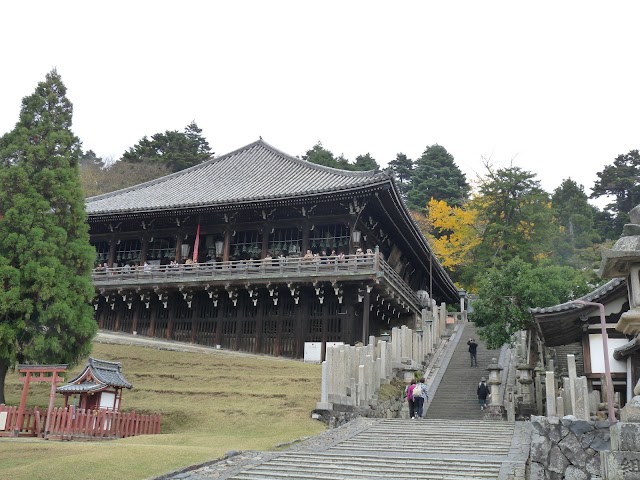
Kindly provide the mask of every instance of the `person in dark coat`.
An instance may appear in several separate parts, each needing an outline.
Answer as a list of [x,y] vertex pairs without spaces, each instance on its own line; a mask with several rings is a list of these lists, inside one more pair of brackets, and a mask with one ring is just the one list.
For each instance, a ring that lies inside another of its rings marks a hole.
[[472,337],[467,343],[469,347],[468,351],[470,352],[471,367],[478,367],[477,360],[477,351],[478,345]]
[[486,408],[486,400],[489,394],[489,390],[486,384],[486,380],[483,376],[478,385],[477,392],[478,400],[479,398],[480,409],[483,410]]

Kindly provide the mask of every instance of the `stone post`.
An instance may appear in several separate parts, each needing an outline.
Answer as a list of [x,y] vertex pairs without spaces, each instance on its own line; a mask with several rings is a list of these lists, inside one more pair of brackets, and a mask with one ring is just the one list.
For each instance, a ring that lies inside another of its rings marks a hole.
[[357,406],[366,406],[366,384],[365,365],[358,365],[358,383],[357,387],[358,391]]
[[391,355],[391,359],[392,363],[395,368],[399,368],[401,361],[400,330],[398,327],[393,327],[391,337],[391,349],[392,347]]
[[432,341],[431,326],[431,322],[428,316],[428,311],[426,308],[421,310],[422,318],[422,327],[424,331],[425,354],[430,354],[433,350]]
[[546,417],[553,417],[557,416],[556,405],[555,383],[554,372],[548,370],[545,377],[546,397]]
[[535,374],[535,398],[536,412],[540,415],[544,415],[543,408],[543,400],[542,402],[543,394],[543,384],[544,380],[543,376],[544,370],[540,362],[539,361],[534,370]]
[[333,410],[333,405],[328,400],[328,383],[327,385],[328,377],[328,366],[326,360],[322,362],[322,372],[321,393],[321,397],[320,401],[316,405],[316,410]]
[[400,352],[401,358],[401,363],[405,364],[410,361],[410,351],[411,353],[410,344],[410,331],[404,324],[401,328],[401,354]]
[[568,376],[562,378],[563,386],[562,393],[563,403],[564,415],[574,415],[574,412],[572,408],[571,401],[571,390]]
[[590,411],[589,400],[588,383],[587,378],[583,376],[576,379],[575,397],[576,405],[575,409],[574,414],[579,420],[590,420]]
[[571,411],[574,412],[576,411],[576,407],[575,388],[577,376],[577,371],[575,359],[575,354],[567,354],[568,367],[569,385],[569,390],[571,402]]

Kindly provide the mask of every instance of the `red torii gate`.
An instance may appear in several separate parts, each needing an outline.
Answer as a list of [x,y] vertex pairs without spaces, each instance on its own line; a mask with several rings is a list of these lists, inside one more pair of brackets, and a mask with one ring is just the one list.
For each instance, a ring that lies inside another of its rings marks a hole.
[[17,422],[14,428],[14,436],[18,436],[21,428],[26,408],[26,403],[30,382],[47,382],[51,383],[51,388],[44,433],[46,439],[46,434],[49,433],[49,426],[51,412],[54,407],[55,397],[58,380],[65,381],[59,374],[64,373],[68,367],[68,364],[48,365],[27,365],[19,364],[18,369],[19,373],[26,375],[19,380],[24,383],[18,413]]

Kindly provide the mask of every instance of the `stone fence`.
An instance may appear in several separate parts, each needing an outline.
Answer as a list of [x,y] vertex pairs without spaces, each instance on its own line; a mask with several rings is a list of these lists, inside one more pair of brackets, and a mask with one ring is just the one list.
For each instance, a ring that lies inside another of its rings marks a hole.
[[316,410],[325,410],[342,409],[376,407],[380,386],[391,381],[395,374],[394,370],[403,369],[422,370],[427,355],[433,350],[428,334],[426,337],[404,326],[393,328],[389,340],[380,340],[376,342],[376,337],[371,336],[367,346],[338,345],[326,348],[326,360],[322,362],[322,385],[320,402],[317,403]]

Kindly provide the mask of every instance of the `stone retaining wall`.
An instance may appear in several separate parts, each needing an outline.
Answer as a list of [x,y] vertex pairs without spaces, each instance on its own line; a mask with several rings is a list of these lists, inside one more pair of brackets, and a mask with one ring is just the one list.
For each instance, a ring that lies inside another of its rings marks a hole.
[[327,424],[331,428],[335,428],[340,426],[359,417],[376,418],[398,418],[404,405],[404,400],[398,397],[385,401],[379,402],[375,407],[346,409],[348,411],[338,411],[316,410],[314,413],[318,415],[320,420]]
[[594,422],[575,419],[572,415],[561,418],[555,417],[532,416],[530,460],[530,480],[555,480],[568,479],[601,480],[601,470],[600,451],[610,450],[611,446],[610,434],[608,421],[600,421]]

